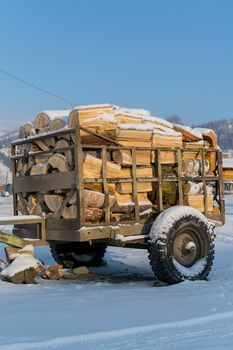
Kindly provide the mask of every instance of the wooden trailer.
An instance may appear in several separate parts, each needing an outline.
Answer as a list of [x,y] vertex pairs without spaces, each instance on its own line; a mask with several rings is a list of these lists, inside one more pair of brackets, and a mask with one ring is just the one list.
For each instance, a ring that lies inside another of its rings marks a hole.
[[[90,265],[96,264],[101,260],[108,245],[112,245],[139,248],[148,248],[152,268],[158,278],[168,283],[175,283],[185,279],[193,279],[206,278],[210,270],[213,259],[213,225],[224,225],[224,195],[222,169],[222,152],[218,149],[194,148],[190,149],[182,148],[126,147],[107,137],[96,133],[82,126],[77,122],[75,128],[69,128],[18,140],[12,143],[11,150],[14,196],[14,216],[19,215],[19,204],[26,215],[31,215],[24,200],[30,194],[62,193],[64,199],[55,214],[44,217],[45,225],[45,230],[38,230],[34,224],[15,224],[13,232],[17,237],[32,239],[42,239],[48,242],[56,260],[65,266],[72,267],[86,263]],[[54,154],[62,154],[66,156],[67,151],[71,152],[74,160],[68,171],[55,171],[51,173],[32,175],[28,173],[24,176],[18,175],[17,170],[18,163],[23,160],[28,164],[38,157],[50,156]],[[121,185],[132,186],[132,200],[134,204],[129,213],[112,213],[111,186]],[[92,221],[87,214],[85,189],[89,186],[101,186],[104,194],[102,213],[97,220]],[[109,176],[109,163],[117,153],[125,151],[130,155],[131,163],[128,167],[129,177]],[[19,152],[19,148],[28,149],[29,145],[46,141],[52,137],[58,139],[64,138],[69,140],[69,146],[24,153]],[[87,178],[84,172],[84,164],[85,154],[93,154],[99,159],[101,168],[100,173],[96,178]],[[138,173],[137,158],[138,151],[146,156],[150,154],[152,173],[150,177]],[[139,187],[148,182],[151,184],[150,201],[153,205],[148,209],[141,204],[139,193]],[[184,193],[185,186],[189,181],[202,182],[202,197],[194,196],[190,197]],[[197,159],[201,167],[199,174],[194,176],[184,171],[183,166],[185,159]],[[64,218],[62,214],[70,201],[75,192],[77,194],[74,207],[77,212],[72,214],[72,218]],[[172,191],[176,191],[175,202],[167,203],[164,197],[164,189],[167,184],[173,184]],[[92,137],[102,140],[102,144],[81,144],[81,136],[84,132]],[[195,263],[206,260],[202,267],[195,275],[186,274],[179,266],[183,266],[189,271]],[[172,169],[172,175],[163,170],[169,165]],[[177,207],[181,214],[174,219],[174,211]],[[210,170],[205,170],[206,159],[210,165]],[[209,195],[208,189],[210,184],[213,189],[213,194]],[[168,220],[168,228],[164,230],[164,221]],[[171,215],[175,221],[171,225]],[[174,256],[179,265],[173,262]],[[153,230],[157,236],[150,234]],[[164,220],[160,221],[163,213]],[[88,254],[89,259],[85,260]],[[202,202],[200,207],[200,197]]]

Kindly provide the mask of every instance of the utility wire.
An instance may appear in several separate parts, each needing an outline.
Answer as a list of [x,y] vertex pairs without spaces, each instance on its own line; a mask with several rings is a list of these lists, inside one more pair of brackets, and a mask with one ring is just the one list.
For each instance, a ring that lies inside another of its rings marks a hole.
[[76,103],[70,100],[60,96],[52,93],[33,84],[20,78],[15,75],[8,72],[0,68],[0,72],[22,83],[25,85],[29,86],[37,90],[53,97],[55,97],[59,99],[64,101],[73,107],[74,105],[75,107]]

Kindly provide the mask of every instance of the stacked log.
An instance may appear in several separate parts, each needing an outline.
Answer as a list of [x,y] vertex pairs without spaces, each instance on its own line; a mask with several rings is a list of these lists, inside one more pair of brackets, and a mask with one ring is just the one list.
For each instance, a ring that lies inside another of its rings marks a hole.
[[[76,170],[74,146],[75,142],[74,133],[64,134],[55,132],[62,129],[73,128],[79,125],[84,128],[80,133],[82,144],[105,145],[119,145],[118,149],[108,150],[106,168],[107,188],[103,186],[103,163],[101,149],[91,150],[86,148],[81,156],[83,164],[84,192],[85,219],[88,222],[99,222],[103,220],[106,208],[106,190],[108,194],[108,201],[112,220],[119,220],[132,217],[135,213],[135,191],[137,191],[137,201],[140,214],[150,209],[156,208],[156,184],[151,179],[157,176],[156,162],[157,158],[156,150],[136,149],[133,155],[131,147],[161,147],[160,158],[163,178],[171,176],[177,176],[177,149],[185,148],[189,150],[182,154],[182,174],[193,177],[202,175],[203,167],[201,149],[211,150],[217,147],[216,136],[213,131],[204,129],[195,129],[173,124],[165,120],[151,116],[149,112],[144,110],[132,110],[107,104],[102,105],[80,106],[71,111],[45,111],[38,114],[35,119],[34,123],[28,123],[22,126],[19,131],[19,138],[30,138],[30,142],[17,148],[17,155],[29,155],[29,158],[20,158],[16,164],[17,176],[45,176],[56,173],[67,173]],[[23,214],[35,214],[47,217],[51,219],[75,219],[78,215],[78,197],[75,189],[59,189],[43,193],[32,192],[19,194],[17,206],[19,211]],[[178,194],[177,183],[163,181],[163,205],[174,205],[178,203]],[[203,212],[203,193],[188,193],[187,188],[190,184],[186,183],[184,194],[184,203],[194,206]],[[214,172],[216,160],[215,151],[206,153],[205,174]],[[134,155],[136,160],[136,187],[134,181],[133,160]],[[209,211],[212,211],[212,202],[209,196]],[[34,139],[39,135],[43,135],[42,140]],[[201,195],[201,199],[196,197]]]

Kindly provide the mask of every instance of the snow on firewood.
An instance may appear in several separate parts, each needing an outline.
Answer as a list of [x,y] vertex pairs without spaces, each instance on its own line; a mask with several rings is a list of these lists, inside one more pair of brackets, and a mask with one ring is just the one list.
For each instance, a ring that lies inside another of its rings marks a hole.
[[28,245],[23,248],[18,250],[18,252],[10,256],[11,264],[2,270],[0,275],[2,280],[10,282],[17,284],[24,283],[35,283],[35,278],[39,272],[44,270],[43,266],[39,260],[35,259],[34,254],[34,249],[32,245]]
[[147,131],[151,131],[153,130],[153,126],[148,124],[120,124],[122,123],[118,124],[118,128],[124,130],[136,130]]

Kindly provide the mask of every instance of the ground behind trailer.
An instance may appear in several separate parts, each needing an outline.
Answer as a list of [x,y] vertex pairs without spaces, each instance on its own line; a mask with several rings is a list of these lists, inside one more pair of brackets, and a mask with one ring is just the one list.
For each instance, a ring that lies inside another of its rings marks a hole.
[[[109,248],[105,259],[106,265],[92,271],[98,274],[90,281],[61,281],[57,282],[41,280],[38,285],[15,285],[0,281],[0,350],[55,349],[84,350],[117,350],[188,349],[193,350],[201,347],[207,349],[232,349],[233,331],[233,195],[226,198],[227,223],[224,228],[217,230],[216,249],[216,256],[214,266],[208,281],[188,282],[166,287],[153,287],[154,280],[148,261],[146,251],[117,248]],[[0,216],[12,215],[12,207],[11,198],[0,199]],[[47,248],[37,248],[37,256],[46,263],[54,263]],[[0,245],[0,259],[3,255],[3,245]]]

